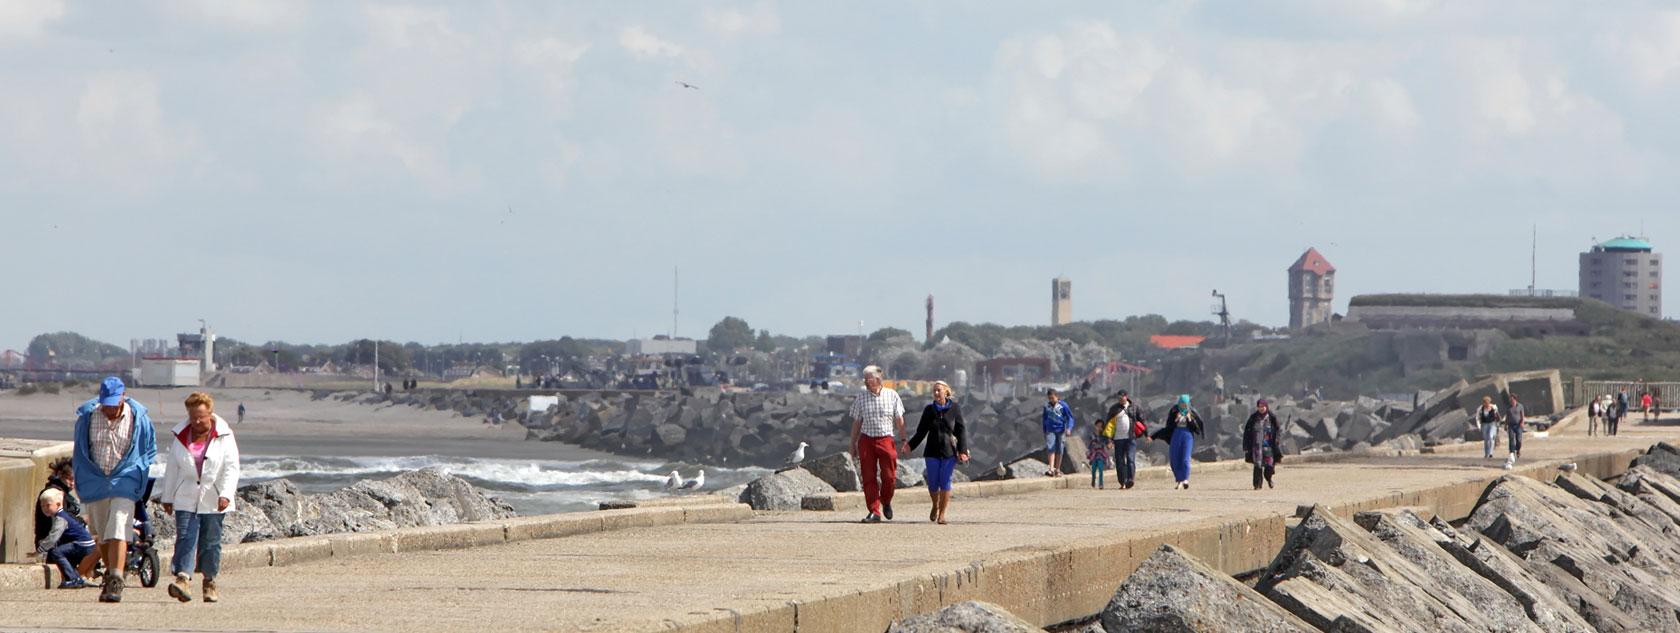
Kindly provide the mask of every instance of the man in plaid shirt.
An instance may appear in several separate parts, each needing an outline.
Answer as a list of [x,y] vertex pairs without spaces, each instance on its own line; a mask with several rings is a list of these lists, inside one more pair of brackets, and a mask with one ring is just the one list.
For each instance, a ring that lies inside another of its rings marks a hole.
[[871,365],[864,369],[865,391],[859,394],[851,406],[849,415],[853,420],[852,438],[862,486],[869,512],[863,523],[878,523],[884,518],[890,521],[893,516],[891,502],[896,484],[897,456],[898,450],[895,433],[900,437],[905,433],[904,406],[896,391],[883,389],[882,372],[879,367]]
[[77,410],[72,461],[77,496],[82,500],[89,520],[87,526],[99,541],[98,550],[107,566],[99,602],[120,602],[123,590],[127,543],[132,537],[133,520],[137,512],[145,512],[143,492],[156,451],[154,429],[147,408],[126,395],[125,384],[115,376],[103,379],[97,397],[82,404]]

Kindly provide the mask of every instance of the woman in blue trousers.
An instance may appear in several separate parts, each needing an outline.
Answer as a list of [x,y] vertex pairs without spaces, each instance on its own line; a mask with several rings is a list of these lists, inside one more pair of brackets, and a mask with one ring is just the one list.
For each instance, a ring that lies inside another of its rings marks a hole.
[[1190,395],[1180,395],[1178,401],[1166,416],[1165,426],[1150,436],[1156,439],[1162,439],[1170,441],[1169,463],[1176,482],[1175,487],[1179,489],[1189,489],[1191,455],[1194,449],[1195,437],[1203,435],[1203,422],[1200,416],[1190,405]]

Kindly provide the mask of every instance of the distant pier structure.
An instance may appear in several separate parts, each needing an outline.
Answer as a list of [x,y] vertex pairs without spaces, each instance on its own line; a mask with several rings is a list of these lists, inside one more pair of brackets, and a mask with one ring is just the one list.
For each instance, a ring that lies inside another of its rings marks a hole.
[[1335,269],[1322,254],[1314,248],[1308,248],[1288,270],[1288,296],[1290,304],[1290,329],[1295,330],[1303,329],[1316,324],[1330,322],[1332,314]]

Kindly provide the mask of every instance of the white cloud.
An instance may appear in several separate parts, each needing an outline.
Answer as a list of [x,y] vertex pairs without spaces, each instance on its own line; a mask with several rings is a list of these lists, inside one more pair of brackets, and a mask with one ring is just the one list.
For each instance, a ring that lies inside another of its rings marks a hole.
[[1615,59],[1641,87],[1652,88],[1666,83],[1680,66],[1680,11],[1665,11],[1651,16],[1642,16],[1636,21],[1630,20],[1625,27],[1616,29],[1603,37],[1603,45],[1611,51]]
[[249,29],[264,29],[297,25],[302,21],[308,9],[303,3],[280,0],[175,0],[168,5],[176,15],[205,21],[218,25]]
[[621,47],[635,56],[642,59],[659,58],[677,58],[682,56],[685,50],[682,46],[664,39],[642,26],[634,25],[623,29],[620,33],[618,41]]
[[762,3],[747,11],[735,8],[707,8],[703,15],[703,21],[707,28],[718,34],[730,37],[744,35],[770,35],[780,31],[781,21],[774,8],[768,4]]
[[62,0],[0,0],[0,45],[15,40],[31,40],[44,34],[48,26],[64,16],[67,4]]
[[77,101],[75,123],[80,139],[84,168],[95,172],[90,174],[120,187],[131,189],[148,189],[168,181],[178,180],[210,161],[196,132],[184,126],[168,124],[160,104],[160,89],[154,77],[144,72],[102,72],[89,78]]

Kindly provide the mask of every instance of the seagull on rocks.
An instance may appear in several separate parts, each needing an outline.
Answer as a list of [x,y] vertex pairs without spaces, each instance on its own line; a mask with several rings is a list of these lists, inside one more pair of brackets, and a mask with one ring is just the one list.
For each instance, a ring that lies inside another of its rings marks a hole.
[[798,446],[787,458],[787,464],[792,465],[797,465],[801,463],[805,457],[805,448],[809,446],[806,442],[800,442]]
[[670,489],[677,489],[682,485],[683,480],[677,470],[670,471],[670,473],[665,483],[665,488]]
[[685,490],[696,490],[703,487],[705,478],[704,471],[700,470],[695,478],[687,481],[681,484],[680,489]]

